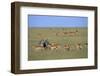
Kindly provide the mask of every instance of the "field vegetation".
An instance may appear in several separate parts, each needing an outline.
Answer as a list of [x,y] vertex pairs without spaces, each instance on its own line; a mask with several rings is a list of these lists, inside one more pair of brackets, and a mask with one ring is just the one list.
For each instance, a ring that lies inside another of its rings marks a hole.
[[[46,60],[61,59],[71,59],[86,58],[88,57],[88,41],[87,41],[88,39],[87,28],[28,28],[28,60]],[[51,45],[47,48],[41,47],[39,44],[39,42],[42,40],[48,40],[48,41]]]

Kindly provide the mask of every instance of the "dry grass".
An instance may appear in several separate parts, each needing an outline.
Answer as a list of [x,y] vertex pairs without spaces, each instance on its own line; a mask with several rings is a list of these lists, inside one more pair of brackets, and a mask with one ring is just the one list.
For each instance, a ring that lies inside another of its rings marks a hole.
[[[36,29],[32,28],[29,28],[29,30],[28,35],[29,33],[28,39],[29,37],[28,42],[28,60],[45,60],[60,59],[68,59],[83,58],[87,58],[88,51],[87,49],[87,45],[84,44],[87,43],[87,28],[34,28]],[[49,39],[47,40],[51,43],[55,43],[60,45],[60,48],[51,50],[52,49],[44,49],[36,51],[34,47],[33,49],[32,46],[38,46],[38,44],[41,39]],[[76,47],[79,43],[82,48],[77,49],[77,47]],[[68,45],[67,49],[69,46],[69,50],[64,48],[65,45]],[[78,30],[78,32],[75,31]]]

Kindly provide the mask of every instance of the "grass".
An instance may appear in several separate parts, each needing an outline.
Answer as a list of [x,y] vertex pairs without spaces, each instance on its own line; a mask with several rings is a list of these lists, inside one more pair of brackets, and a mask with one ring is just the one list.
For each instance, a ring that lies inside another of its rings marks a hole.
[[[87,28],[29,28],[28,31],[28,60],[45,60],[60,59],[71,59],[82,58],[86,58],[88,57],[88,53],[87,46],[84,45],[84,43],[87,43]],[[36,50],[32,48],[32,46],[37,45],[38,45],[38,44],[41,39],[48,39],[48,40],[50,43],[55,42],[61,45],[61,48],[54,50],[47,49],[41,50],[37,50],[36,52]],[[63,47],[65,44],[69,44],[72,49],[70,50],[69,51],[64,49]],[[74,47],[72,46],[74,46],[79,43],[80,43],[81,43],[81,44],[83,48],[81,49],[77,49]],[[71,36],[70,34],[63,34],[63,32],[76,32],[74,31],[78,30],[78,32]],[[58,35],[55,34],[58,33]]]

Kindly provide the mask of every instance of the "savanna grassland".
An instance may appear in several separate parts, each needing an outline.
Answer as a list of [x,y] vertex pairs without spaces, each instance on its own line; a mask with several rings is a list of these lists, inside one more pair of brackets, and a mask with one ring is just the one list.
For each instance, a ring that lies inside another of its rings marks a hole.
[[[60,59],[72,59],[83,58],[87,58],[88,56],[88,50],[87,46],[88,47],[87,43],[88,37],[87,30],[88,32],[87,28],[28,28],[28,60],[45,60]],[[60,47],[56,49],[41,49],[35,50],[37,49],[33,46],[39,46],[39,41],[43,39],[47,39],[49,42],[50,43],[55,43],[59,45]],[[68,44],[68,48],[67,49],[63,47],[65,47],[65,45],[67,46]]]

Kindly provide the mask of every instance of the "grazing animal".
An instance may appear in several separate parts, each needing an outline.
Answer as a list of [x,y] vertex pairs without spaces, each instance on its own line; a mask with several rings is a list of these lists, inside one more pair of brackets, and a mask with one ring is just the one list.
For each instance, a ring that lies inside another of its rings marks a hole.
[[48,47],[49,48],[52,50],[54,50],[60,48],[60,45],[58,44],[49,44]]
[[47,48],[47,47],[49,43],[49,41],[48,40],[44,40],[42,39],[39,43],[39,45],[45,48]]
[[63,32],[65,35],[69,33],[67,32]]
[[69,32],[69,36],[74,36],[76,33],[77,32]]
[[49,44],[51,45],[56,45],[57,43],[56,42],[52,42],[52,43]]
[[50,49],[53,50],[58,48],[56,46],[52,46],[51,44]]
[[39,45],[43,47],[44,40],[43,39],[39,41]]
[[32,46],[33,49],[38,50],[43,50],[45,48],[41,46]]
[[76,31],[72,31],[66,32],[68,31],[63,32],[63,36],[64,35],[74,36],[78,31],[77,29]]
[[70,46],[67,44],[65,44],[64,47],[64,49],[70,50]]

